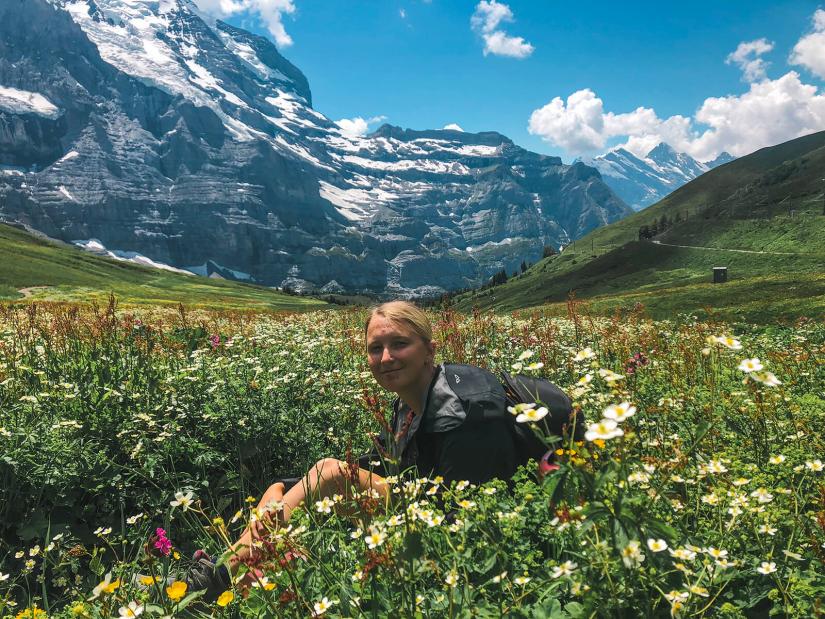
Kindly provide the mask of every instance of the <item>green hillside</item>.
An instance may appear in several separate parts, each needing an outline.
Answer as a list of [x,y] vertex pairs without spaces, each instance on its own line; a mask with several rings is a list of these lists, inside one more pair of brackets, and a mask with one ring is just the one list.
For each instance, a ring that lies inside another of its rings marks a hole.
[[102,303],[112,292],[120,303],[163,305],[183,303],[189,306],[201,306],[216,309],[242,309],[295,311],[322,307],[326,305],[319,300],[286,295],[264,287],[248,285],[230,281],[179,274],[100,257],[70,246],[37,237],[11,226],[0,223],[0,300],[6,301],[27,298],[41,300],[87,302],[94,300]]
[[[563,303],[571,292],[588,303],[593,311],[602,313],[631,308],[641,302],[654,317],[668,317],[675,313],[716,311],[724,317],[763,320],[823,315],[825,308],[825,131],[756,152],[704,174],[650,207],[623,220],[596,230],[559,254],[542,260],[523,274],[497,287],[465,294],[456,299],[460,308],[480,307],[507,310]],[[728,284],[711,284],[713,266],[728,266]]]

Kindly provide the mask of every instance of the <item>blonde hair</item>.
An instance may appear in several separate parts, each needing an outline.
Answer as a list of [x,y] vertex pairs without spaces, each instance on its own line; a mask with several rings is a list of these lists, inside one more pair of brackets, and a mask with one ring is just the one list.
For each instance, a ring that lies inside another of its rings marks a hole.
[[395,323],[407,323],[419,337],[427,343],[432,342],[432,328],[429,320],[425,312],[412,303],[407,301],[390,301],[374,307],[371,311],[365,325],[365,337],[372,319],[376,316],[381,316]]

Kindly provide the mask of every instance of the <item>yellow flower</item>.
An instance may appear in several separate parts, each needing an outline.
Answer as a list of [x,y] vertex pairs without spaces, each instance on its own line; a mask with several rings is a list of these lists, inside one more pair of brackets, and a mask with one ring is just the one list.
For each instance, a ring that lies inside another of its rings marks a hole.
[[144,586],[150,586],[154,584],[158,581],[157,577],[153,576],[147,576],[149,575],[145,576],[140,577],[140,583]]
[[225,607],[234,600],[234,594],[231,590],[227,590],[220,595],[217,600],[217,605],[221,607]]
[[180,600],[186,593],[188,587],[187,583],[180,581],[176,581],[166,588],[166,592],[168,596],[171,600],[176,602]]
[[72,614],[76,616],[84,617],[89,616],[85,606],[82,602],[78,602],[72,606],[71,609]]

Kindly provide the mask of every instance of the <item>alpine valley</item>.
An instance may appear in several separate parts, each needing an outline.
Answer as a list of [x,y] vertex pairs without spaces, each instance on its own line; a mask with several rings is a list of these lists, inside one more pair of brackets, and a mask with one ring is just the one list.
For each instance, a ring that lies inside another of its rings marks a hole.
[[189,0],[3,0],[0,4],[0,219],[103,253],[194,272],[307,291],[388,293],[415,297],[479,284],[501,269],[514,270],[523,260],[536,261],[547,244],[557,248],[632,212],[592,167],[526,151],[498,132],[416,131],[385,125],[366,137],[352,137],[314,108],[308,80],[266,39],[204,16]]

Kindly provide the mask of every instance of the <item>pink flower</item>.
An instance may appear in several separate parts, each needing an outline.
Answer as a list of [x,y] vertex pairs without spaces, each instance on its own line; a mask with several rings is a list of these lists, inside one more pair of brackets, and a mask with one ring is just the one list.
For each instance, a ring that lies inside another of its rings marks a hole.
[[216,348],[220,345],[221,341],[220,335],[217,334],[213,334],[215,335],[210,336],[209,340],[213,348]]
[[157,528],[155,533],[153,547],[163,556],[169,556],[172,546],[171,542],[166,535],[166,531],[162,528]]

